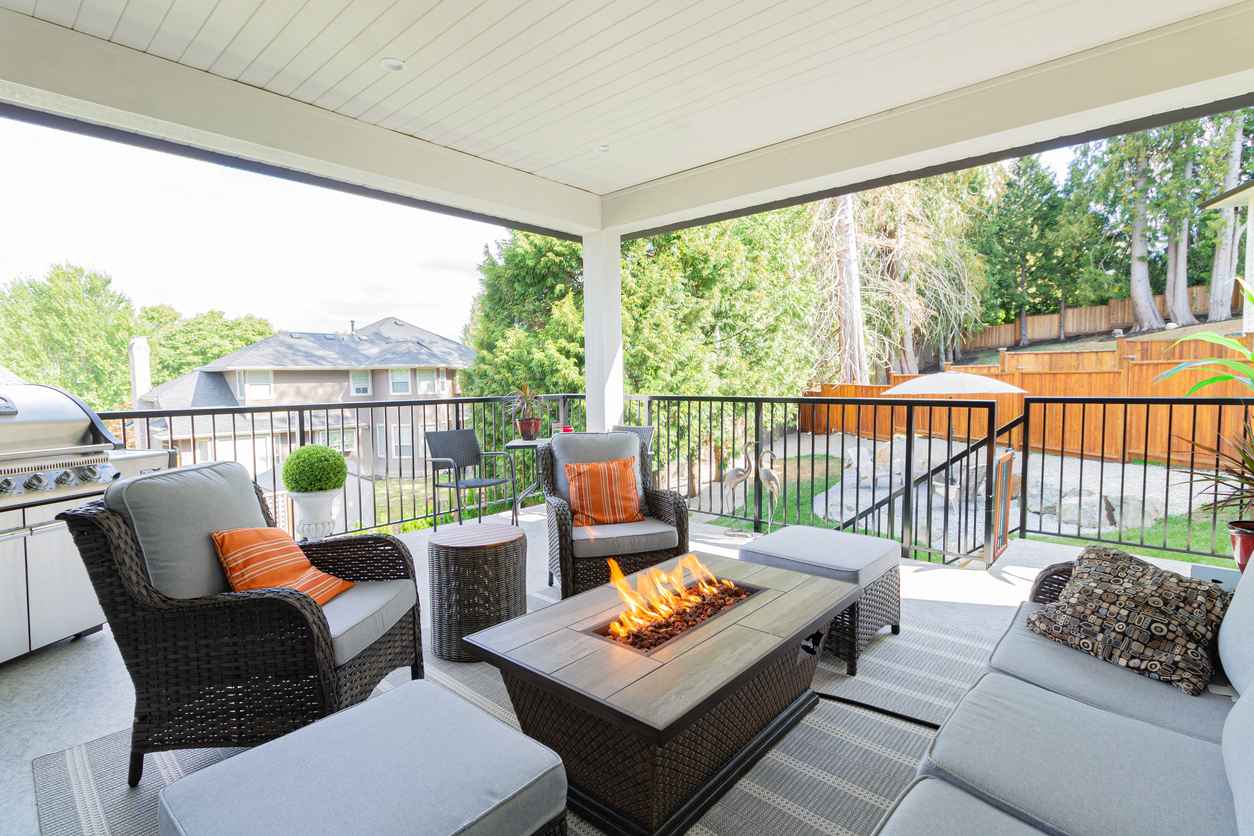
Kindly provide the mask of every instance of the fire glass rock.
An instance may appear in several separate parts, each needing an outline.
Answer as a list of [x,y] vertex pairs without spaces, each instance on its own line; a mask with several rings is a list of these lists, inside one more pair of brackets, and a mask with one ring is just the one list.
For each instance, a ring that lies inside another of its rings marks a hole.
[[645,652],[649,651],[693,628],[747,597],[751,591],[739,586],[721,586],[704,592],[696,587],[689,587],[688,592],[700,595],[701,602],[689,606],[677,612],[666,619],[640,628],[624,636],[611,634],[607,637],[615,641]]

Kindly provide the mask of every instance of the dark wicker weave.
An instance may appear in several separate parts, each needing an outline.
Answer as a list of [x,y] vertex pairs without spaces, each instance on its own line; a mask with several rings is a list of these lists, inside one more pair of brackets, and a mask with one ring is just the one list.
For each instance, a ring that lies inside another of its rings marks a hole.
[[862,598],[836,617],[833,621],[828,635],[827,648],[846,661],[847,675],[854,676],[857,672],[857,658],[863,648],[885,626],[891,626],[892,634],[899,634],[901,605],[899,572],[895,567],[864,588]]
[[[136,697],[129,784],[138,785],[146,752],[188,748],[253,746],[280,736],[366,698],[389,672],[408,664],[415,679],[423,676],[418,604],[378,640],[346,664],[336,667],[328,624],[320,606],[305,594],[287,588],[232,592],[191,599],[171,599],[150,585],[137,537],[125,518],[96,501],[58,515],[71,531],[135,687]],[[301,543],[301,548],[315,567],[351,581],[414,579],[413,561],[403,542],[388,536],[354,536]],[[267,524],[275,524],[259,490],[258,496]]]
[[568,832],[567,818],[567,814],[564,809],[563,812],[534,832],[532,836],[567,836]]
[[[518,536],[495,543],[474,542],[477,531],[506,527],[476,525],[451,529],[433,536],[428,546],[430,573],[433,650],[438,657],[452,661],[476,661],[480,656],[461,640],[467,635],[526,613],[526,537],[520,529],[512,529]],[[467,542],[457,543],[459,537]]]
[[1041,571],[1034,582],[1029,599],[1033,603],[1046,604],[1056,602],[1063,588],[1070,579],[1075,565],[1073,561],[1050,565]]
[[523,732],[559,753],[570,784],[652,832],[766,726],[808,689],[817,665],[817,655],[789,647],[758,668],[750,678],[691,725],[660,746],[625,727],[605,720],[562,698],[558,692],[543,688],[506,670],[502,673]]
[[[548,529],[549,567],[550,576],[560,577],[562,598],[608,583],[609,575],[606,556],[582,559],[573,556],[572,514],[568,503],[557,493],[554,475],[555,461],[551,446],[543,445],[535,451],[541,486],[545,494]],[[641,509],[643,513],[675,527],[679,535],[675,548],[615,556],[625,575],[689,552],[688,513],[685,499],[677,492],[652,489],[647,470],[642,467],[641,478],[645,488],[645,508]]]

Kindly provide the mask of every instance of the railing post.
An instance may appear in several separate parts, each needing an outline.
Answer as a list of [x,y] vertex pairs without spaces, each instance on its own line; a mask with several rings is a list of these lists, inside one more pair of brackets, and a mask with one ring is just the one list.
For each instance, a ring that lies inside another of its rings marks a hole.
[[297,410],[298,428],[298,432],[297,436],[298,442],[298,446],[304,446],[306,442],[305,415],[304,410]]
[[[913,473],[914,447],[915,433],[914,435],[915,407],[908,401],[905,406],[905,443],[904,476],[902,506],[902,558],[909,558],[913,557],[913,509],[915,489]],[[889,486],[891,498],[891,460]],[[872,469],[872,477],[874,480],[874,463]],[[892,501],[890,497],[889,504],[891,509]]]
[[[753,524],[755,532],[760,533],[764,532],[763,517],[763,507],[762,486],[759,467],[754,466],[754,519]],[[763,452],[762,447],[762,434],[763,404],[761,400],[757,399],[754,406],[754,428],[755,446],[753,459],[760,461]]]
[[558,418],[560,426],[564,427],[569,425],[569,406],[567,398],[565,394],[558,395],[558,409],[559,413]]
[[[1020,539],[1026,539],[1027,530],[1028,500],[1028,484],[1030,445],[1030,429],[1031,401],[1025,397],[1023,409],[1022,440],[1021,452],[1022,458],[1021,481],[1019,492],[1019,535]],[[1005,501],[1009,501],[1008,495]]]
[[994,402],[987,410],[986,462],[985,483],[984,522],[984,560],[986,569],[992,566],[996,555],[996,546],[994,530],[994,496],[996,445],[996,406]]

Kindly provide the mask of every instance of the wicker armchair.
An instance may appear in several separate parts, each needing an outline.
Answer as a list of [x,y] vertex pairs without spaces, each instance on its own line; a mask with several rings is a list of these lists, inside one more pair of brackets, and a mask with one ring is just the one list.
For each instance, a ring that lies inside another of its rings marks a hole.
[[[132,787],[140,783],[144,753],[173,749],[259,745],[367,698],[387,673],[408,665],[415,680],[423,676],[418,603],[389,630],[345,663],[337,666],[330,631],[323,609],[305,594],[290,589],[269,589],[178,599],[163,594],[151,585],[136,534],[126,518],[98,500],[58,515],[72,533],[135,688],[136,700],[128,781]],[[414,579],[413,561],[405,544],[389,536],[353,536],[301,543],[312,565],[343,578],[356,581]],[[257,495],[267,525],[275,524],[258,488]]]
[[[545,494],[548,537],[550,583],[554,576],[560,577],[562,598],[608,583],[609,577],[606,555],[584,558],[577,557],[575,551],[571,508],[558,490],[555,470],[557,465],[552,446],[544,444],[537,449],[536,456],[541,486]],[[613,555],[625,573],[638,571],[689,551],[689,527],[686,501],[678,492],[654,489],[651,485],[645,458],[642,454],[640,479],[644,488],[645,506],[641,510],[644,515],[674,528],[677,534],[677,545],[659,550]]]

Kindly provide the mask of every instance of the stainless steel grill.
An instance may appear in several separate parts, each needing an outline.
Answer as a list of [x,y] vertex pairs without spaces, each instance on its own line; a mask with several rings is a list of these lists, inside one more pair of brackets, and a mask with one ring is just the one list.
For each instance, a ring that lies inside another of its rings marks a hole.
[[11,384],[0,386],[0,663],[59,640],[95,631],[105,620],[77,550],[64,524],[55,520],[56,514],[102,492],[112,480],[172,466],[171,450],[124,450],[97,415],[77,398],[52,386]]

